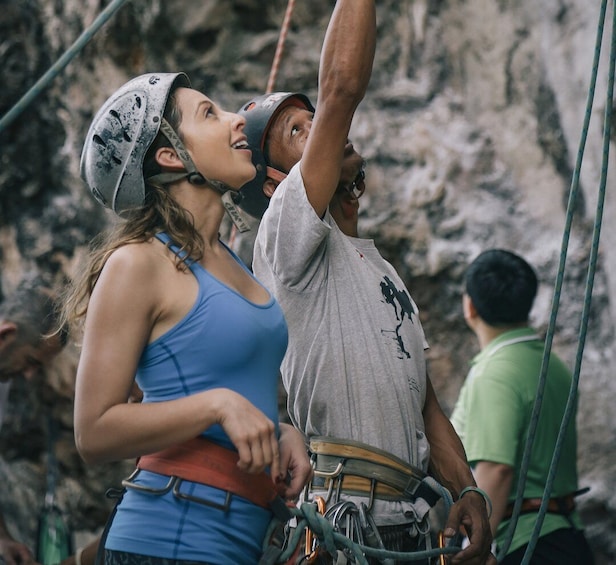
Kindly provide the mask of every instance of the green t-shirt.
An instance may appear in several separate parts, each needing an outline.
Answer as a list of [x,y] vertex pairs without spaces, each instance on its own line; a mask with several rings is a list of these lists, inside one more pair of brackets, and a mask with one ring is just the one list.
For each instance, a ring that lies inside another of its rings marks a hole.
[[[541,372],[544,344],[529,327],[505,332],[492,341],[472,360],[469,374],[462,388],[451,418],[452,423],[463,443],[471,467],[480,460],[509,465],[515,469],[509,501],[514,502],[522,459]],[[570,371],[556,355],[551,354],[541,411],[531,454],[523,498],[542,498],[572,379]],[[553,497],[563,496],[578,490],[576,465],[577,449],[575,416],[570,420],[560,455],[560,459],[553,487]],[[520,515],[509,552],[528,543],[536,520],[536,513]],[[570,523],[564,516],[546,513],[541,532],[542,536],[558,529],[570,527]],[[496,537],[497,545],[502,544],[506,538],[509,520],[504,520],[499,526]],[[579,518],[574,512],[572,516],[575,526],[581,529]]]

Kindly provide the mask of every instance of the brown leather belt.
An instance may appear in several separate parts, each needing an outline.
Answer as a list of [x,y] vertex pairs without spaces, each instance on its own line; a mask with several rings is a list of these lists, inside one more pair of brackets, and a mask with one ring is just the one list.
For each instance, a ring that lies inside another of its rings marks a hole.
[[[564,515],[570,514],[575,508],[574,494],[570,494],[565,496],[549,499],[546,512]],[[541,498],[527,498],[522,501],[520,514],[535,512],[540,509],[542,500]],[[514,503],[510,503],[506,508],[503,519],[509,519],[513,514]]]
[[214,487],[242,497],[261,507],[271,509],[275,500],[277,504],[284,501],[279,500],[278,492],[271,478],[267,473],[251,474],[243,471],[237,467],[239,456],[237,452],[230,450],[202,437],[198,437],[149,455],[142,456],[137,461],[137,468],[172,477]]

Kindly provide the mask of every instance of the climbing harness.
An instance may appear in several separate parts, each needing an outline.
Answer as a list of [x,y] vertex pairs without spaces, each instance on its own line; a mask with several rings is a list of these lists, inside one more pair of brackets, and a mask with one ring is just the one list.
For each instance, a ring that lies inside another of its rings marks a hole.
[[[269,508],[279,520],[287,520],[292,518],[288,508],[278,493],[271,478],[267,473],[251,474],[241,470],[237,465],[239,456],[237,452],[202,437],[198,437],[182,443],[139,458],[134,472],[126,479],[122,481],[122,486],[155,495],[160,495],[172,491],[175,497],[217,508],[224,512],[229,511],[232,495],[240,496],[263,508]],[[221,504],[181,492],[181,485],[185,480],[217,488],[226,492],[225,502]],[[156,489],[139,484],[134,481],[138,474],[144,470],[167,476],[169,480],[166,486]]]
[[[297,550],[296,544],[301,542],[296,531],[305,529],[302,563],[381,563],[389,565],[398,560],[406,561],[438,559],[452,548],[445,546],[444,537],[437,548],[429,511],[441,500],[444,504],[447,515],[453,502],[449,493],[431,477],[388,452],[357,442],[327,437],[314,437],[309,441],[314,477],[304,490],[297,510],[305,522],[286,526],[283,543],[277,542],[280,556],[284,548]],[[373,506],[376,500],[391,501],[406,501],[413,504],[413,512],[405,512],[402,524],[377,526],[373,514]],[[265,548],[262,564],[281,562],[270,560],[277,553],[271,549],[272,537]],[[329,539],[329,529],[340,537]]]
[[[365,509],[363,511],[353,503],[341,503],[333,507],[327,516],[320,513],[317,501],[301,503],[298,507],[290,509],[296,522],[295,526],[285,525],[276,520],[271,522],[265,538],[262,557],[258,565],[271,565],[283,563],[287,565],[297,565],[307,563],[334,565],[353,563],[360,565],[369,565],[374,562],[388,565],[398,561],[402,562],[417,561],[442,563],[442,556],[458,553],[462,548],[456,544],[447,545],[441,534],[439,546],[431,549],[407,551],[399,551],[395,549],[384,549],[378,541],[373,522],[368,518]],[[307,529],[311,531],[312,546],[306,545],[304,556],[298,556],[297,550]],[[345,527],[352,532],[356,539],[347,538]],[[363,538],[365,546],[355,540]],[[330,519],[337,520],[334,524]]]

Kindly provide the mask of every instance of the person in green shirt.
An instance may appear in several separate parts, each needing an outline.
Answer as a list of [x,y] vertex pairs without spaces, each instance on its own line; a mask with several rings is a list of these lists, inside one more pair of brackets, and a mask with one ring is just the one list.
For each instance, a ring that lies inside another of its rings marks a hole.
[[[502,249],[492,249],[481,253],[466,270],[463,306],[465,321],[477,337],[481,350],[471,362],[471,368],[458,398],[451,420],[462,441],[479,487],[488,493],[493,505],[490,523],[496,544],[502,546],[506,537],[517,486],[520,468],[542,365],[544,342],[529,325],[529,314],[537,292],[538,282],[533,268],[520,256]],[[522,510],[512,541],[502,564],[507,565],[519,564],[523,558],[535,524],[572,380],[571,372],[558,356],[551,353],[543,401],[527,472]],[[574,496],[578,488],[576,461],[577,442],[575,417],[572,417],[567,428],[548,508],[531,561],[532,565],[591,565],[594,561],[575,507]]]

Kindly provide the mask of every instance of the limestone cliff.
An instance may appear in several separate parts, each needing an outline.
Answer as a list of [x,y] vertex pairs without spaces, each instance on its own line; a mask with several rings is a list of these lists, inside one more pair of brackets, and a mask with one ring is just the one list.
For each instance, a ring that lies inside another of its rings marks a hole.
[[[362,199],[361,232],[373,238],[403,276],[421,311],[430,350],[430,372],[445,411],[451,410],[477,344],[463,322],[460,304],[461,276],[466,263],[481,250],[499,245],[522,253],[537,269],[542,287],[531,319],[542,333],[547,329],[570,188],[580,141],[599,14],[599,2],[584,0],[384,0],[378,3],[379,33],[374,72],[368,95],[357,111],[352,140],[368,161],[366,193]],[[247,0],[133,0],[124,6],[4,133],[0,134],[0,296],[10,293],[24,271],[40,270],[58,282],[75,271],[90,239],[111,220],[90,197],[78,174],[80,150],[90,119],[107,96],[131,76],[150,71],[186,71],[197,87],[231,110],[266,87],[286,2]],[[60,419],[58,497],[81,541],[101,527],[109,506],[102,493],[126,474],[132,463],[86,468],[74,449],[72,430],[72,393],[79,350],[73,343],[34,389],[19,385],[12,390],[11,409],[0,436],[0,506],[16,534],[32,544],[45,486],[46,411]],[[616,312],[616,199],[608,193],[579,386],[579,466],[582,485],[592,488],[579,502],[599,564],[613,561],[616,551],[612,530],[615,520],[616,427],[610,416],[616,389],[611,368],[615,352],[613,319]],[[3,72],[0,115],[4,115],[90,24],[108,2],[97,0],[0,0],[0,56]],[[574,366],[601,168],[602,122],[606,103],[608,44],[605,40],[570,243],[553,348]],[[274,89],[304,91],[314,99],[320,46],[334,0],[297,2]],[[251,236],[243,236],[234,243],[247,259],[250,255]]]

